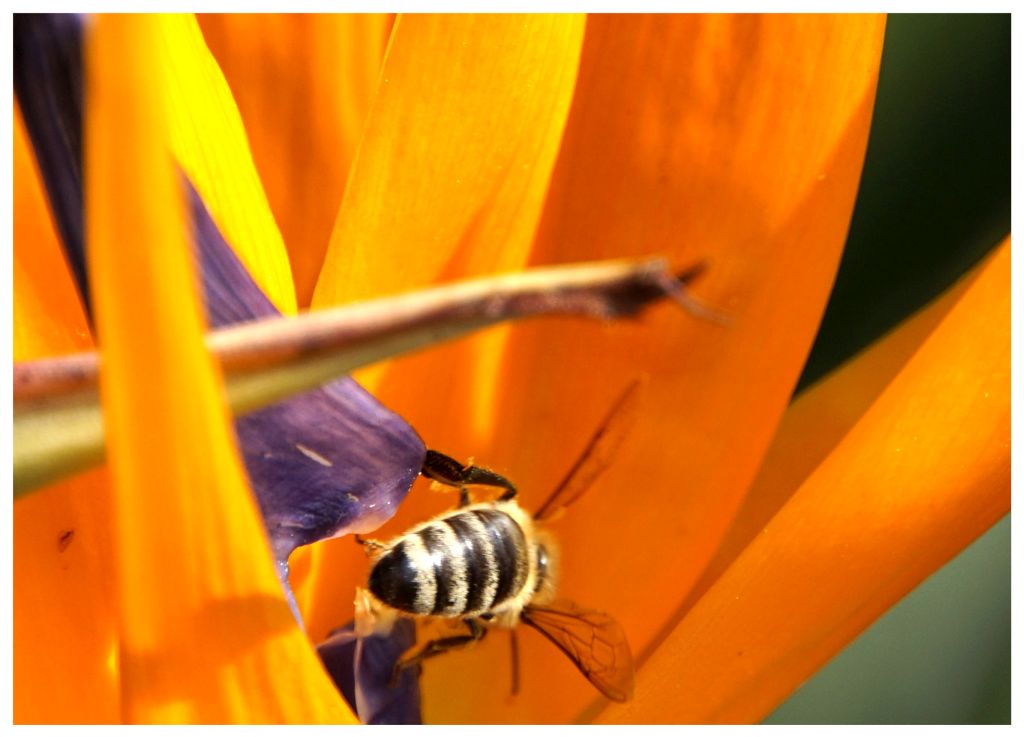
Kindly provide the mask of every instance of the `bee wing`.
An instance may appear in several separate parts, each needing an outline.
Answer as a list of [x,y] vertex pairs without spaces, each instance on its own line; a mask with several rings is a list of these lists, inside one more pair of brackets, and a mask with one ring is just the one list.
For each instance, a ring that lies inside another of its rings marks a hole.
[[617,400],[601,423],[579,458],[534,516],[538,521],[549,518],[581,497],[602,472],[610,465],[619,447],[624,440],[636,417],[642,379],[635,379]]
[[521,614],[522,621],[540,632],[570,658],[585,677],[609,699],[620,703],[632,698],[635,682],[634,669],[630,648],[621,626],[607,614],[590,610],[585,610],[570,602],[563,601],[543,607],[526,607]]

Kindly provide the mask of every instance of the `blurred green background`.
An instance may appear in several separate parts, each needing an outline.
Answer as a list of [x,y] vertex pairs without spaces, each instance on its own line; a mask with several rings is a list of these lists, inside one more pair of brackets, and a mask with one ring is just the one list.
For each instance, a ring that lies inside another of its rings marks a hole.
[[[1010,15],[891,15],[888,20],[875,110],[861,185],[837,281],[798,391],[815,381],[937,295],[982,258],[1010,232]],[[1010,719],[1010,524],[1009,515],[963,553],[913,591],[829,663],[765,721],[770,724],[825,723],[1008,723]]]

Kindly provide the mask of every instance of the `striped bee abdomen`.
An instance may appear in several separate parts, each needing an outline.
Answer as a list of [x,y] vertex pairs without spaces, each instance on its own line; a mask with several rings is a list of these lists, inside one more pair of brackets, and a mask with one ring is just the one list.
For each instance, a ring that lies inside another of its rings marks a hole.
[[522,591],[529,574],[529,553],[523,531],[510,515],[493,508],[474,508],[454,512],[405,535],[376,561],[369,580],[370,591],[385,604],[412,614],[446,616],[476,616],[492,610]]

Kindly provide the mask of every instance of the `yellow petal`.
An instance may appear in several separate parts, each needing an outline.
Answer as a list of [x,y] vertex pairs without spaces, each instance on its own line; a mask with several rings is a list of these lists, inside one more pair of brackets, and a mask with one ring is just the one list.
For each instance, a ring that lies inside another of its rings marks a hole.
[[636,698],[629,706],[607,709],[601,720],[617,722],[755,722],[769,714],[788,694],[896,601],[1010,511],[1010,250],[1008,241],[1001,247],[943,321],[845,437],[657,649],[640,674]]
[[[13,618],[14,660],[13,720],[17,723],[109,723],[119,719],[119,682],[110,657],[116,650],[115,590],[109,573],[111,556],[110,502],[107,472],[102,469],[75,477],[17,502],[13,508]],[[14,124],[14,168],[13,353],[17,361],[80,351],[92,347],[91,337],[46,204],[19,110]]]
[[[688,590],[710,560],[752,481],[789,400],[816,331],[841,254],[857,189],[872,111],[885,20],[876,16],[590,16],[577,88],[532,260],[549,262],[663,252],[681,267],[703,259],[709,268],[694,292],[729,318],[725,326],[659,306],[635,324],[604,325],[550,320],[517,328],[490,380],[500,398],[495,411],[477,408],[471,387],[440,392],[431,416],[397,405],[434,447],[481,411],[489,418],[486,440],[472,447],[456,444],[453,451],[494,467],[518,482],[526,508],[535,509],[576,457],[617,395],[641,373],[650,376],[637,424],[612,467],[555,527],[563,547],[563,596],[616,615],[642,661],[678,615]],[[442,721],[564,721],[576,717],[595,692],[551,644],[528,632],[519,639],[523,660],[523,695],[513,701],[485,675],[508,660],[507,643],[496,637],[473,651],[426,665],[427,717]],[[433,395],[435,385],[409,372],[403,382]],[[465,683],[465,699],[445,699],[444,683]]]
[[393,18],[383,14],[330,14],[326,15],[264,14],[199,15],[202,32],[230,85],[246,127],[254,160],[288,250],[300,307],[309,304],[342,198],[350,165],[356,152],[373,99]]
[[[346,192],[313,302],[320,305],[397,292],[438,281],[520,268],[527,260],[568,111],[582,39],[583,19],[577,16],[447,15],[401,15],[392,34],[378,95]],[[504,328],[401,362],[402,368],[358,375],[382,402],[416,424],[429,416],[431,432],[423,435],[431,446],[467,456],[472,446],[465,438],[479,434],[489,413],[484,405],[497,401],[490,375],[503,356]],[[334,551],[314,563],[315,605],[307,621],[313,636],[323,635],[352,611],[352,585],[366,568],[350,540],[324,547]],[[448,401],[473,386],[487,396],[467,405]],[[414,501],[399,514],[402,522],[425,510]],[[476,364],[483,357],[486,371]]]
[[271,301],[285,314],[295,313],[296,305],[288,257],[250,154],[241,117],[219,67],[207,48],[195,18],[190,15],[159,16],[159,35],[153,40],[171,81],[167,89],[171,147],[179,164],[194,184],[226,239]]
[[344,707],[285,603],[258,515],[233,440],[219,376],[202,342],[203,327],[189,248],[180,179],[167,149],[167,86],[181,81],[161,66],[157,51],[167,37],[168,21],[151,16],[104,16],[97,18],[87,46],[86,195],[87,242],[104,369],[102,387],[115,513],[114,573],[118,586],[123,719],[142,722],[189,721],[219,722],[352,721],[352,714]]

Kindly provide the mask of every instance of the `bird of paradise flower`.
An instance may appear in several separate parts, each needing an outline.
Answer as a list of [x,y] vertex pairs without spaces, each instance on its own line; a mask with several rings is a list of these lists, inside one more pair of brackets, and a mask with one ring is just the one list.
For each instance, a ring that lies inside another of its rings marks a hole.
[[[760,718],[890,604],[1009,510],[1008,245],[955,292],[785,409],[824,305],[848,224],[868,129],[884,21],[871,17],[423,17],[401,17],[393,27],[357,150],[329,238],[288,240],[303,305],[321,306],[450,278],[540,263],[662,251],[681,261],[705,258],[714,264],[700,294],[732,315],[726,330],[661,311],[639,325],[596,327],[554,323],[499,330],[434,353],[391,363],[361,378],[436,446],[510,472],[529,501],[551,487],[616,392],[640,370],[650,376],[647,410],[607,478],[561,525],[569,596],[617,612],[641,657],[636,699],[629,705],[604,708],[542,644],[524,640],[524,690],[515,702],[495,682],[495,642],[435,664],[423,679],[424,715],[434,721],[752,721]],[[240,258],[279,309],[295,309],[287,258],[245,148],[238,117],[193,18],[98,19],[88,44],[86,207],[98,331],[104,350],[109,466],[18,502],[15,511],[15,719],[21,721],[343,721],[351,718],[286,609],[200,338],[174,169],[158,155],[170,118],[171,147]],[[80,349],[91,339],[32,181],[23,140],[15,139],[19,168],[15,253],[15,358]],[[343,620],[361,570],[354,547],[339,539],[294,562],[293,583],[313,642]],[[414,493],[399,516],[419,517],[438,501]],[[347,21],[285,19],[284,29]],[[141,236],[154,247],[134,250],[125,245]],[[308,46],[309,68],[323,47]]]

